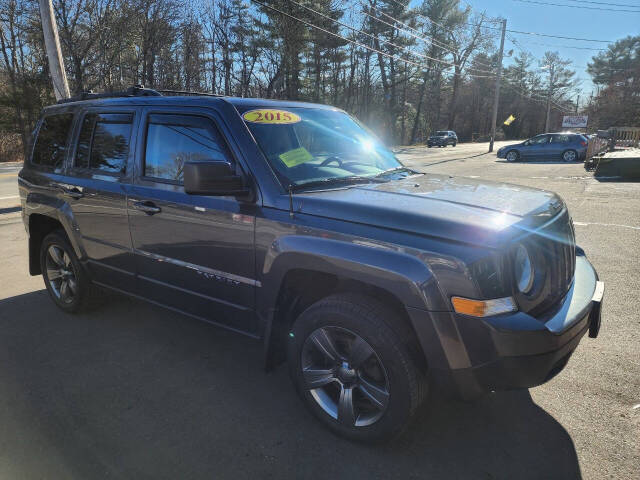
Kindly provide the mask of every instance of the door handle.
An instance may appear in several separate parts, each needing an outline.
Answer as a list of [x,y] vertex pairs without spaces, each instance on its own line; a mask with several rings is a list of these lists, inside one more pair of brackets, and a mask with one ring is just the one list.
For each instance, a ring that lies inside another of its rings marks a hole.
[[61,190],[62,194],[75,199],[81,199],[84,195],[82,187],[78,187],[73,185],[55,183],[52,185]]
[[141,211],[149,215],[153,215],[161,212],[161,208],[157,206],[151,201],[133,201],[131,205],[133,209]]

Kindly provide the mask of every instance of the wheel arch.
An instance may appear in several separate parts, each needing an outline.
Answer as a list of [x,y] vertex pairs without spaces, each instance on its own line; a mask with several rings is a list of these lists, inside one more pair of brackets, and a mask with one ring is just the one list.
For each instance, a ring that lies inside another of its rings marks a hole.
[[422,287],[434,278],[427,266],[418,259],[402,253],[314,237],[299,237],[279,240],[271,250],[281,250],[277,256],[267,263],[258,296],[258,307],[264,326],[265,365],[268,369],[284,361],[284,341],[291,325],[302,311],[320,299],[335,293],[358,293],[382,302],[393,310],[401,320],[399,327],[400,333],[407,337],[418,364],[426,364],[424,353],[419,347],[418,337],[406,307],[425,308],[428,301]]

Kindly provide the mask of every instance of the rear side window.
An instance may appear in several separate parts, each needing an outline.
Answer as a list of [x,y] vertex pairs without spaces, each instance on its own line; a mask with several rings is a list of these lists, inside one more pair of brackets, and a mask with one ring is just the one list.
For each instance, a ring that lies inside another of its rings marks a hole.
[[565,143],[569,142],[571,138],[569,135],[563,134],[554,134],[556,135],[552,135],[551,140],[552,143]]
[[111,173],[125,173],[132,127],[133,115],[120,113],[116,114],[106,114],[88,113],[83,120],[76,152],[75,167],[88,169]]
[[63,114],[49,115],[44,118],[38,133],[34,148],[32,159],[33,164],[51,167],[55,169],[62,168],[68,145],[68,139],[73,119],[73,113],[65,113]]
[[221,134],[211,120],[205,117],[164,114],[151,114],[149,118],[147,129],[144,170],[144,176],[166,180],[177,183],[183,183],[183,164],[188,161],[225,161],[233,164],[233,158]]

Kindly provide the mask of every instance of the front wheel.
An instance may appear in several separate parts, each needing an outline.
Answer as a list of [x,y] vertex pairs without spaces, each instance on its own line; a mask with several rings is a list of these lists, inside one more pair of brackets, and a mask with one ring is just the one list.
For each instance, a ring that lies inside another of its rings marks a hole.
[[506,157],[507,162],[515,162],[519,160],[520,156],[518,152],[514,150],[512,150],[507,153],[505,159]]
[[568,162],[573,162],[577,159],[577,155],[576,151],[572,150],[568,150],[564,152],[563,151],[562,157],[563,161]]
[[352,440],[371,442],[388,440],[398,435],[407,427],[426,395],[427,384],[424,373],[417,368],[407,348],[407,339],[392,326],[401,324],[402,320],[384,305],[364,296],[341,294],[331,296],[317,302],[302,313],[291,329],[287,351],[290,374],[298,392],[309,410],[335,433]]
[[453,142],[452,145],[452,147],[456,147],[457,143],[458,142]]

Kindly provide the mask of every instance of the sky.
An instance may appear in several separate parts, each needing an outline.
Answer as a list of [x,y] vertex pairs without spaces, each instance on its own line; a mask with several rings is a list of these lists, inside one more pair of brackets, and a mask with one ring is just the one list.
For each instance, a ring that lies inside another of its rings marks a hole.
[[[478,13],[485,11],[489,17],[501,17],[507,19],[507,29],[571,37],[614,41],[630,35],[640,35],[640,0],[596,0],[601,3],[589,3],[581,1],[563,0],[537,0],[541,2],[578,6],[578,8],[544,5],[511,0],[460,0],[462,5],[468,4]],[[586,70],[586,65],[598,51],[569,48],[570,47],[593,48],[607,48],[606,44],[600,43],[541,37],[511,33],[507,32],[505,43],[505,53],[514,48],[514,55],[519,51],[508,37],[514,38],[521,47],[530,52],[538,59],[548,50],[558,51],[562,58],[572,60],[577,77],[584,80],[579,87],[581,100],[589,96],[594,87]],[[603,2],[630,6],[629,10],[637,10],[639,13],[619,12],[589,9],[583,7],[625,10],[624,6],[601,5]],[[413,0],[412,4],[418,4],[419,0]],[[509,59],[505,59],[505,65],[509,64]]]

